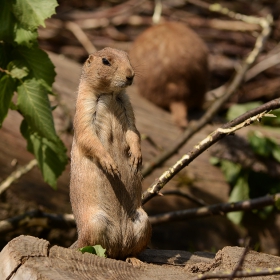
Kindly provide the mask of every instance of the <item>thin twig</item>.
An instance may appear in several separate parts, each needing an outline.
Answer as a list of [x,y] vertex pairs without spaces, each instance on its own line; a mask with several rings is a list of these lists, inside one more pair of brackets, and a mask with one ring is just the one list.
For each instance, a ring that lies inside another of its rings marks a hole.
[[[251,277],[263,276],[276,275],[280,274],[280,265],[279,267],[264,269],[249,269],[241,271],[238,271],[234,277],[236,278]],[[225,271],[223,272],[212,272],[204,274],[201,274],[190,280],[199,280],[212,279],[221,278],[226,279],[230,277],[231,273],[232,272]]]
[[197,132],[206,125],[221,108],[232,95],[233,95],[244,79],[245,75],[247,71],[252,65],[255,61],[257,57],[262,50],[265,42],[269,36],[271,31],[271,25],[273,21],[271,15],[268,15],[267,18],[262,18],[257,21],[263,29],[259,36],[257,37],[255,45],[253,49],[250,53],[244,60],[240,67],[237,71],[232,80],[232,81],[222,87],[223,93],[208,109],[204,114],[200,120],[196,122],[191,122],[185,131],[182,135],[178,142],[177,142],[164,152],[145,165],[142,171],[143,176],[145,177],[151,173],[155,169],[172,156],[177,153],[180,148]]
[[70,228],[74,228],[76,224],[74,219],[73,214],[55,214],[45,213],[39,210],[35,210],[24,213],[24,214],[0,221],[0,232],[1,234],[13,231],[19,228],[25,227],[38,226],[49,228],[58,228],[63,229]]
[[66,30],[67,29],[72,32],[77,39],[89,54],[95,52],[96,50],[96,49],[80,26],[74,22],[71,22],[69,21],[65,23]]
[[259,74],[268,69],[280,63],[280,49],[279,52],[268,57],[264,59],[254,66],[249,70],[248,71],[245,76],[245,80],[246,82],[250,80]]
[[130,0],[115,6],[111,7],[107,9],[95,12],[91,14],[91,18],[97,18],[99,19],[104,17],[107,18],[111,18],[126,13],[131,10],[143,4],[146,0]]
[[145,134],[141,134],[141,141],[146,141],[152,145],[150,146],[152,146],[158,150],[161,151],[163,151],[163,148],[156,143],[149,135]]
[[270,205],[274,205],[276,201],[280,199],[280,192],[274,195],[270,195],[253,199],[247,200],[231,203],[223,203],[206,206],[202,207],[176,211],[156,215],[149,217],[149,219],[152,225],[155,225],[163,223],[175,221],[179,221],[201,217],[207,217],[215,215],[219,215],[231,212],[242,211],[250,211],[254,209],[258,209],[263,208]]
[[183,192],[179,190],[167,190],[169,191],[165,191],[161,193],[163,196],[170,195],[174,195],[182,197],[187,199],[193,202],[198,205],[202,206],[206,206],[207,205],[202,199],[196,198],[196,197],[185,192]]
[[197,145],[188,153],[186,154],[177,162],[160,176],[147,190],[142,196],[142,204],[144,204],[153,197],[157,195],[167,182],[168,182],[180,171],[189,164],[197,157],[203,152],[215,143],[227,135],[231,134],[236,131],[242,128],[251,124],[256,121],[258,121],[270,111],[275,109],[280,108],[280,97],[264,104],[254,109],[249,111],[233,120],[227,123],[213,132],[204,139]]
[[245,260],[245,258],[247,254],[249,251],[249,246],[250,240],[247,240],[247,244],[244,249],[242,254],[236,266],[232,272],[229,278],[229,280],[233,280],[238,271],[241,271],[242,269],[243,264]]
[[23,166],[19,167],[13,172],[3,181],[1,182],[0,187],[0,194],[1,194],[13,183],[23,175],[30,171],[31,170],[37,165],[37,161],[38,160],[34,159],[27,164]]
[[154,12],[152,18],[154,24],[158,24],[160,20],[162,11],[162,4],[161,0],[155,0],[155,5]]
[[242,267],[246,256],[249,251],[249,243],[248,241],[248,245],[245,247],[243,252],[238,262],[238,263],[232,272],[230,271],[223,271],[211,272],[203,274],[200,274],[193,278],[192,279],[192,280],[196,280],[215,279],[220,278],[232,280],[232,279],[239,278],[263,276],[275,275],[280,274],[280,267],[271,268],[265,269],[258,268],[250,269],[246,269],[242,270]]
[[[223,6],[218,3],[209,4],[209,3],[199,0],[185,0],[188,2],[199,7],[209,10],[213,12],[219,13],[223,15],[225,15],[236,20],[240,20],[248,23],[261,25],[263,28],[265,24],[266,26],[265,20],[266,22],[265,18],[262,17],[250,16],[238,13],[235,12]],[[273,20],[271,15],[268,16],[272,18],[269,20]]]

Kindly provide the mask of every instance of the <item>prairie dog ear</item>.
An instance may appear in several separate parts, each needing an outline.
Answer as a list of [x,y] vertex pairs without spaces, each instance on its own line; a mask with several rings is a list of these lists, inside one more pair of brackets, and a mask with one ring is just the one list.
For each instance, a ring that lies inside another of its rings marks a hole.
[[91,53],[86,61],[86,65],[89,66],[90,66],[94,59],[94,57]]

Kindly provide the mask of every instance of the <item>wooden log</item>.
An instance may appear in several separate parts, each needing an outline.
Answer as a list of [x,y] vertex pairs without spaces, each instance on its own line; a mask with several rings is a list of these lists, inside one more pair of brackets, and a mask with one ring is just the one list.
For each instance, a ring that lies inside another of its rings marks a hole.
[[29,236],[21,236],[14,239],[7,244],[0,254],[0,279],[10,279],[14,273],[28,258],[33,257],[47,257],[48,253],[49,242],[45,240],[36,238]]
[[[87,280],[91,279],[106,280],[146,280],[150,279],[159,280],[174,280],[172,279],[185,280],[190,279],[201,273],[233,271],[243,254],[244,248],[234,247],[226,247],[219,251],[216,255],[212,253],[196,252],[194,254],[184,251],[155,250],[147,249],[138,257],[142,262],[137,268],[129,263],[122,261],[101,257],[87,253],[83,254],[77,250],[64,248],[57,246],[50,247],[49,241],[29,236],[22,235],[10,241],[0,253],[0,280],[6,280],[10,279],[17,280],[35,279],[50,280]],[[265,268],[274,268],[279,266],[280,261],[280,257],[249,251],[244,260],[243,269],[258,270]],[[271,280],[280,278],[276,275],[270,275],[264,279]]]
[[0,254],[0,279],[7,280],[11,278],[16,280],[33,279],[56,280],[71,280],[75,279],[84,280],[92,279],[107,280],[114,279],[118,280],[135,279],[143,280],[150,279],[161,279],[162,275],[166,275],[164,279],[173,279],[176,274],[176,279],[186,279],[185,277],[190,275],[179,269],[177,270],[171,267],[156,269],[156,267],[143,264],[140,268],[136,268],[127,262],[114,260],[96,256],[88,253],[83,254],[73,249],[68,249],[57,246],[50,247],[50,243],[44,240],[29,236],[19,236],[7,244]]

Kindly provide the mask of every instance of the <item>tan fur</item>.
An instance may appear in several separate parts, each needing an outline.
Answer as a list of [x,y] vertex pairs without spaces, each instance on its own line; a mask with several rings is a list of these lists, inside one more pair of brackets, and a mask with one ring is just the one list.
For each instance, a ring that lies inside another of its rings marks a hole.
[[181,23],[175,22],[167,22],[149,28],[140,35],[133,44],[130,51],[130,56],[132,64],[139,72],[135,81],[141,95],[162,108],[170,110],[177,125],[183,128],[187,126],[187,112],[188,108],[201,108],[205,94],[207,90],[209,77],[208,68],[208,51],[206,46],[202,40],[190,29]]
[[[142,190],[140,169],[142,160],[139,133],[136,128],[133,110],[128,97],[125,92],[125,88],[132,83],[134,75],[128,56],[125,52],[110,48],[106,48],[90,55],[84,65],[78,91],[74,121],[74,136],[71,154],[71,169],[70,196],[73,212],[77,223],[78,235],[78,241],[71,247],[80,248],[85,246],[101,244],[106,249],[107,257],[123,259],[129,256],[135,256],[146,247],[151,235],[151,227],[146,213],[141,207],[141,194]],[[111,65],[105,65],[102,59],[106,59]]]

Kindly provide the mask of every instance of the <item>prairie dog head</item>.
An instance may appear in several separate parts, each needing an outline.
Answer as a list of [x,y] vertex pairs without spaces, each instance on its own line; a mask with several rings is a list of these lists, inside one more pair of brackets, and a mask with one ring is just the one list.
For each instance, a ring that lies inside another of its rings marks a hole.
[[107,47],[90,55],[84,64],[82,74],[82,80],[83,80],[96,91],[109,94],[122,91],[126,87],[132,84],[134,76],[134,71],[130,63],[128,56],[126,52],[111,48]]

